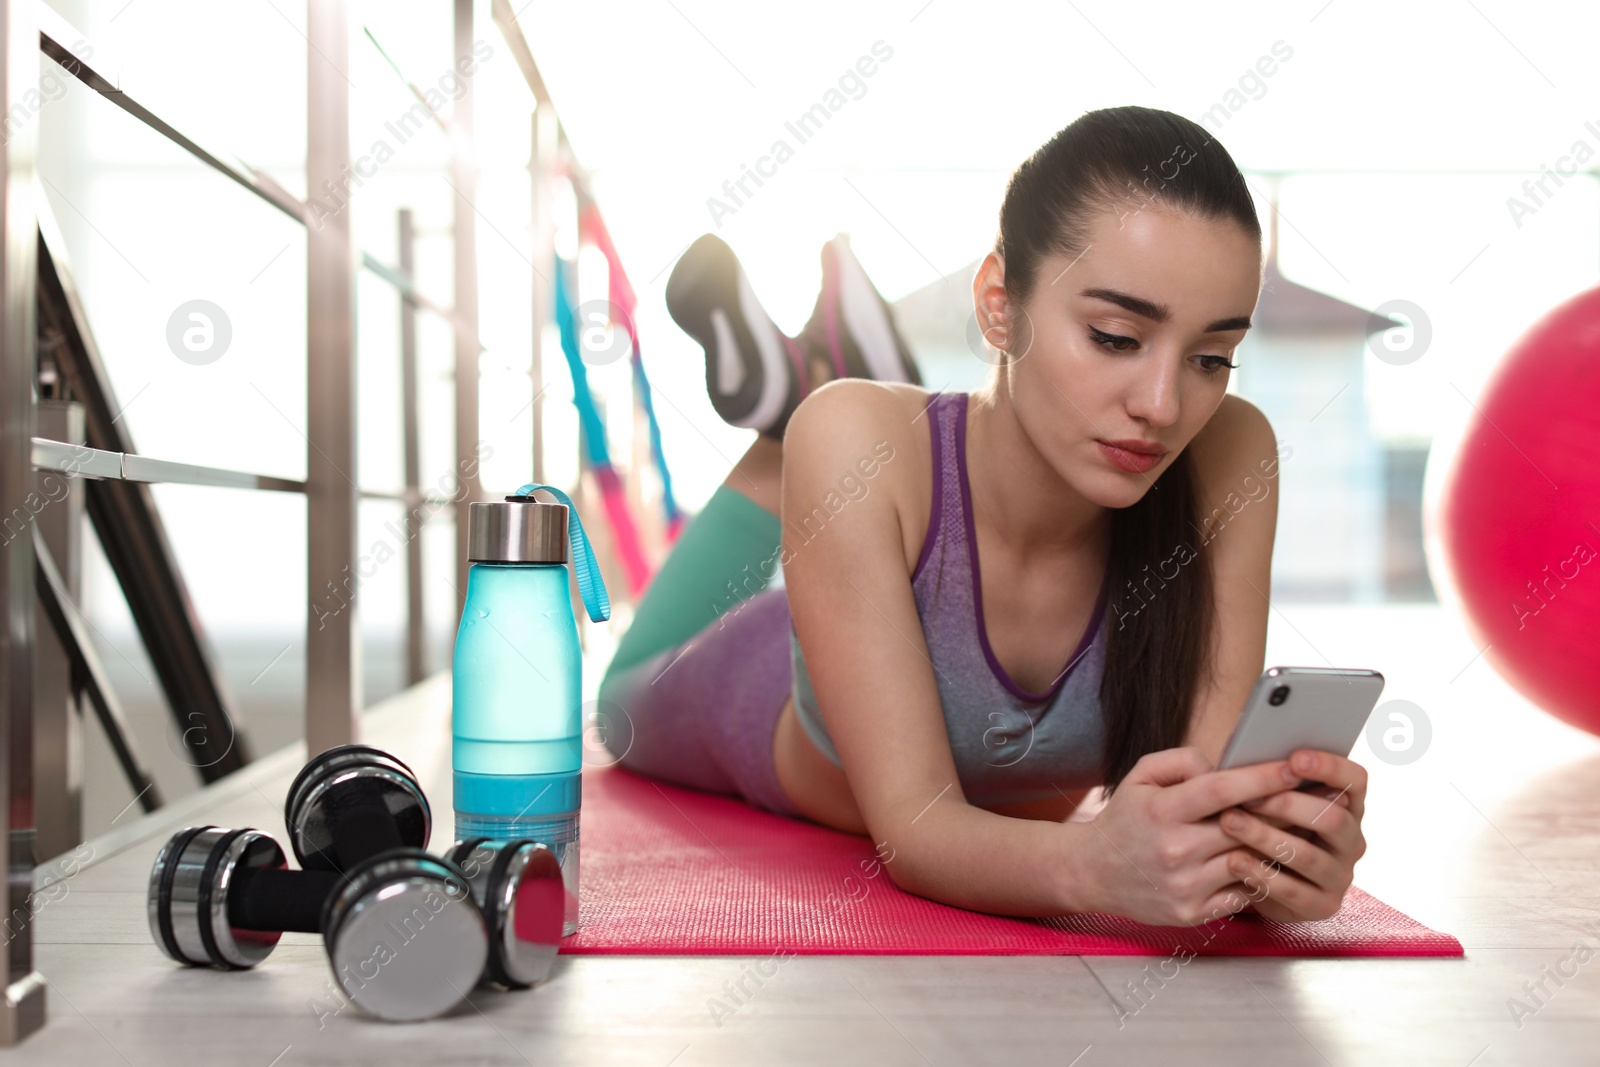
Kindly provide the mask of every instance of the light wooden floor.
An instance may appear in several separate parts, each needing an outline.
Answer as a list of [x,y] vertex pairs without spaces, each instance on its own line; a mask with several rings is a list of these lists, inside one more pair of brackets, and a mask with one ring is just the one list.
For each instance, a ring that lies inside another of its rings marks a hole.
[[[310,1002],[331,978],[318,938],[293,934],[255,971],[231,974],[178,968],[151,944],[144,915],[145,883],[154,853],[173,828],[203,822],[281,831],[281,796],[304,757],[297,747],[259,761],[233,779],[148,817],[124,816],[81,871],[38,894],[36,965],[49,983],[50,1026],[0,1057],[0,1063],[292,1065],[314,1063],[640,1064],[655,1067],[753,1063],[1082,1065],[1171,1063],[1370,1064],[1593,1064],[1600,1061],[1600,955],[1535,1001],[1521,988],[1582,946],[1600,947],[1600,742],[1537,712],[1504,686],[1446,614],[1436,607],[1287,607],[1273,612],[1268,664],[1373,667],[1389,679],[1384,695],[1420,704],[1434,726],[1430,751],[1411,766],[1386,766],[1360,742],[1354,755],[1373,775],[1366,827],[1370,851],[1357,867],[1357,885],[1465,944],[1464,960],[1200,959],[1187,963],[1119,1026],[1113,999],[1138,1007],[1125,985],[1156,957],[796,957],[730,1018],[714,1021],[706,1001],[744,973],[741,957],[564,957],[542,987],[519,993],[477,992],[451,1015],[421,1025],[384,1025],[347,1011],[320,1019]],[[441,676],[373,710],[363,739],[395,751],[417,768],[437,812],[434,849],[445,847],[449,830],[448,678]],[[1517,1026],[1507,1004],[1515,996],[1539,1010]]]

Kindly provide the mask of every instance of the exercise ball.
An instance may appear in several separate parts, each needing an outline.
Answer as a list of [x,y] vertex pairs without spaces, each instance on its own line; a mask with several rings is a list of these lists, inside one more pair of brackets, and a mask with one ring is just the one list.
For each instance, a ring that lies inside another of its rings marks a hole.
[[1495,670],[1529,701],[1571,725],[1600,735],[1600,458],[1600,290],[1578,294],[1549,312],[1521,337],[1494,370],[1453,442],[1434,441],[1447,457],[1434,499],[1425,510],[1425,538],[1430,572],[1446,606],[1459,610],[1469,633]]

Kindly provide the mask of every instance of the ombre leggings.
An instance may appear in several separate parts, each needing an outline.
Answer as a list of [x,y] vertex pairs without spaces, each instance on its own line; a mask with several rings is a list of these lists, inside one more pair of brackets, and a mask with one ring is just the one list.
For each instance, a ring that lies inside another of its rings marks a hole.
[[771,585],[781,544],[780,519],[745,496],[723,484],[688,523],[651,583],[601,680],[597,716],[608,751],[629,769],[688,787],[739,796],[756,807],[787,815],[798,815],[777,780],[771,753],[776,725],[792,685],[789,608],[784,587]]

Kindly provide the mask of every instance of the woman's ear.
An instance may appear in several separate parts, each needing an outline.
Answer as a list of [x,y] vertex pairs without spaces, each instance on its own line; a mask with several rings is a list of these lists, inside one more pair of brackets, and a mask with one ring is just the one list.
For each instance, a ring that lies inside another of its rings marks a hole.
[[973,282],[974,314],[980,335],[992,347],[1004,351],[1008,342],[1006,313],[1009,300],[1004,287],[1004,261],[998,254],[991,251],[981,263]]

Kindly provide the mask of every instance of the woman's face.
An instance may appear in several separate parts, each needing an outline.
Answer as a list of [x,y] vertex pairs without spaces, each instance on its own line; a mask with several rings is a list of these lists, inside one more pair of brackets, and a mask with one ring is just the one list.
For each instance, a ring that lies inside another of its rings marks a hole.
[[[1152,206],[1106,210],[1092,226],[1086,251],[1076,258],[1055,256],[1044,258],[1033,293],[1023,308],[1010,308],[1004,346],[1010,354],[1011,401],[1025,432],[1049,464],[1082,495],[1106,507],[1125,507],[1137,502],[1210,419],[1225,396],[1233,353],[1246,334],[1262,281],[1259,242],[1233,221],[1208,221]],[[985,281],[1003,277],[1003,263],[991,256],[976,282],[980,317],[1006,304]],[[1163,452],[1157,460],[1105,445],[1107,441],[1133,442]]]

